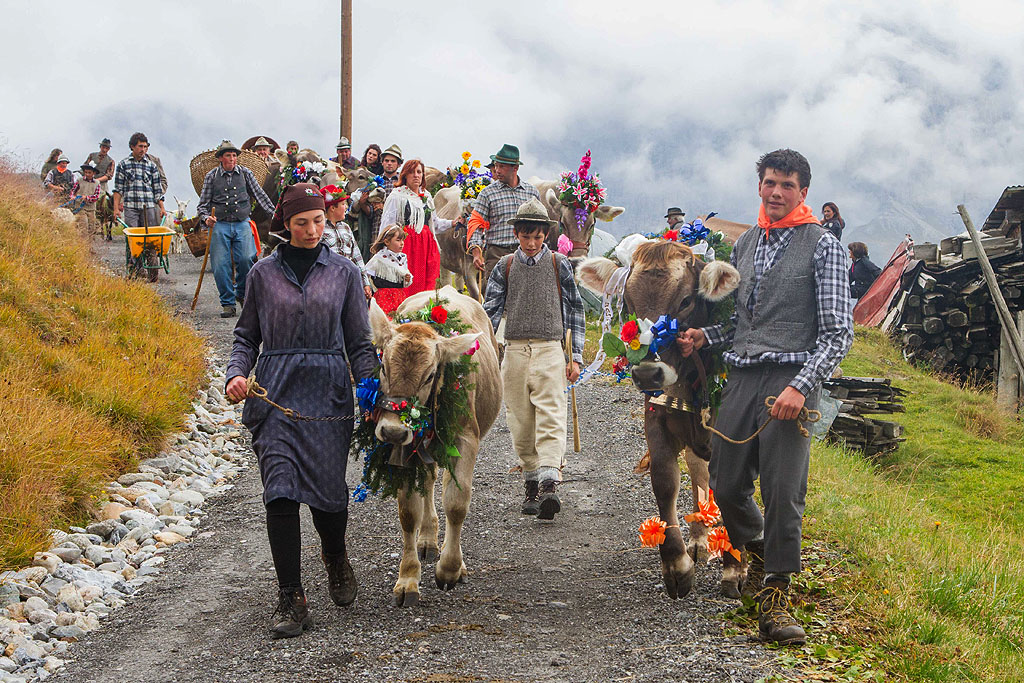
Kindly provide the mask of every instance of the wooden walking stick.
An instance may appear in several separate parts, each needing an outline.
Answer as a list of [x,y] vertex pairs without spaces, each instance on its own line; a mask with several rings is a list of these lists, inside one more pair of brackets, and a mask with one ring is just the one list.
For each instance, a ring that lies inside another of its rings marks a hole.
[[[191,305],[191,310],[193,313],[196,307],[208,260],[210,250],[210,246],[212,242],[212,233],[213,229],[212,226],[209,230],[209,234],[207,243],[200,275]],[[211,210],[211,217],[215,218],[215,206]]]
[[[575,387],[570,388],[571,406],[573,421],[573,430],[574,452],[581,452],[581,440]],[[573,353],[572,336],[572,330],[568,330],[566,336],[566,347],[570,365],[571,365]]]

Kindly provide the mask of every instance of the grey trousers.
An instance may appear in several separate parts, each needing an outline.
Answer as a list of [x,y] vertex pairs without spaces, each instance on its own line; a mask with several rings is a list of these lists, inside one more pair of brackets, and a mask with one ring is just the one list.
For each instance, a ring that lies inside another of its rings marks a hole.
[[143,227],[143,214],[145,214],[148,227],[156,227],[160,225],[159,207],[155,206],[139,209],[124,207],[122,220],[130,227]]
[[[796,421],[773,421],[756,438],[747,444],[733,445],[713,435],[710,468],[710,483],[733,547],[741,548],[764,532],[764,568],[766,573],[792,573],[800,571],[802,522],[808,476],[810,440],[800,434]],[[769,415],[764,403],[767,396],[779,396],[801,369],[799,365],[764,364],[742,368],[731,368],[715,428],[734,439],[741,440],[753,434]],[[763,516],[753,497],[755,480],[759,477],[765,511]],[[805,403],[808,409],[817,408],[821,387],[816,387]]]

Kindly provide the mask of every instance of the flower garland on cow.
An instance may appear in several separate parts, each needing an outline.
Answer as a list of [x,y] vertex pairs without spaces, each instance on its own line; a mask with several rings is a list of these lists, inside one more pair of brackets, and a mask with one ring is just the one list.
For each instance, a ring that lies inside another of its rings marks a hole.
[[[738,561],[741,561],[741,553],[731,545],[727,530],[721,522],[721,512],[714,498],[713,490],[709,489],[707,501],[698,501],[698,511],[684,517],[685,522],[700,522],[710,529],[707,540],[707,550],[710,558],[720,558],[724,553],[728,553]],[[665,532],[669,525],[657,516],[653,516],[644,521],[639,528],[639,536],[642,547],[656,548],[665,542]]]
[[[425,486],[428,467],[436,466],[449,472],[455,481],[455,467],[460,456],[456,443],[462,426],[470,414],[469,393],[474,387],[467,380],[478,366],[473,356],[479,347],[478,343],[457,360],[445,364],[428,406],[415,397],[399,398],[383,396],[379,376],[364,379],[358,385],[356,393],[361,418],[352,435],[352,455],[363,454],[364,467],[362,480],[352,494],[355,500],[362,501],[371,492],[383,497],[396,497],[401,490],[413,489],[425,495]],[[407,315],[400,323],[417,321],[429,324],[440,336],[451,337],[466,333],[471,329],[457,310],[447,308],[448,300],[435,296],[422,308]],[[394,445],[380,441],[376,436],[377,420],[382,410],[393,412],[415,435],[409,447],[411,467],[391,464]]]
[[319,180],[327,170],[327,166],[321,162],[317,161],[303,161],[294,166],[289,165],[282,168],[279,181],[279,190],[282,192],[287,187],[294,184],[308,182],[319,184]]
[[723,257],[722,251],[728,257],[729,248],[724,239],[724,233],[720,231],[712,231],[705,225],[704,221],[715,216],[716,212],[711,212],[704,219],[698,218],[689,223],[681,224],[655,232],[646,233],[645,237],[649,239],[663,239],[682,243],[690,247],[696,255],[709,262]]
[[575,174],[570,172],[562,173],[558,187],[559,197],[560,202],[569,207],[573,208],[578,228],[581,232],[589,214],[594,212],[606,199],[606,190],[602,185],[598,174],[590,175],[591,153],[589,149],[581,159],[579,168]]
[[462,162],[455,167],[449,166],[439,188],[450,187],[459,187],[461,199],[475,199],[492,181],[492,176],[489,170],[480,171],[481,163],[480,159],[472,159],[472,152],[466,151],[462,153]]

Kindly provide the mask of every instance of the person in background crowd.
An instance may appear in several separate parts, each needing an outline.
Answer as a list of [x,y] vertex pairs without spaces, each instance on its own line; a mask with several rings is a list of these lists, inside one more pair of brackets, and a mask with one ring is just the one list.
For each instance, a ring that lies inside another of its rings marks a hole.
[[81,202],[78,214],[78,221],[86,233],[91,236],[95,233],[100,232],[96,214],[96,203],[102,190],[100,183],[96,180],[96,167],[89,163],[83,163],[81,167],[82,177],[75,185],[73,194],[77,197],[75,207],[79,206],[78,202]]
[[352,261],[360,270],[364,283],[364,292],[368,300],[372,295],[369,278],[366,274],[364,260],[349,225],[345,220],[348,209],[348,197],[343,189],[331,184],[320,189],[324,198],[326,211],[326,223],[321,242],[328,248],[338,254]]
[[40,181],[44,182],[45,186],[45,180],[50,171],[56,167],[58,158],[62,155],[62,150],[59,148],[54,148],[43,165],[40,172]]
[[366,265],[366,271],[375,289],[373,297],[384,312],[390,315],[406,297],[401,290],[412,285],[413,277],[408,267],[408,258],[404,252],[404,244],[407,236],[404,228],[397,225],[389,225],[383,227],[377,238],[370,248],[372,256]]
[[[790,612],[789,591],[791,574],[801,571],[801,544],[811,440],[797,429],[802,409],[817,409],[822,382],[829,378],[851,347],[854,335],[852,313],[847,294],[847,259],[839,242],[826,230],[805,203],[812,173],[806,157],[789,148],[764,154],[756,164],[761,204],[757,223],[737,240],[730,258],[742,278],[734,294],[735,310],[729,322],[686,330],[676,339],[684,358],[706,345],[727,347],[722,360],[731,366],[715,428],[733,439],[745,439],[766,421],[766,397],[777,397],[769,412],[771,419],[757,437],[745,443],[713,439],[709,480],[732,546],[764,569],[763,587],[756,596],[760,637],[781,645],[803,645],[807,633]],[[722,588],[727,597],[740,598],[740,584],[723,580]],[[757,477],[760,481],[764,514],[753,496]],[[740,563],[724,552],[723,571]]]
[[405,229],[407,236],[403,250],[407,256],[409,269],[414,278],[411,286],[402,290],[402,299],[421,291],[434,289],[436,281],[440,274],[440,259],[439,248],[435,235],[445,231],[463,220],[461,216],[453,221],[436,217],[432,195],[422,186],[425,167],[419,159],[411,159],[404,164],[395,188],[387,198],[384,205],[381,224],[387,226],[396,224]]
[[344,170],[356,169],[358,161],[352,156],[351,145],[347,137],[341,137],[336,145],[337,156],[331,160],[340,164]]
[[880,274],[881,269],[868,258],[868,247],[862,242],[854,242],[847,245],[852,263],[850,270],[850,296],[858,300],[863,297]]
[[355,227],[355,233],[359,248],[365,262],[369,260],[372,255],[371,250],[375,237],[379,233],[386,194],[382,187],[373,185],[371,189],[362,188],[355,191],[351,197],[351,206],[348,217]]
[[383,174],[383,168],[380,161],[381,149],[379,145],[372,143],[366,149],[359,165],[369,170],[372,174],[377,175]]
[[842,233],[845,227],[845,221],[841,216],[835,203],[831,202],[826,202],[822,208],[822,212],[824,220],[822,223],[822,227],[829,231],[835,236],[837,240],[841,240]]
[[111,147],[111,142],[109,138],[103,138],[99,144],[99,151],[90,153],[84,163],[91,164],[95,167],[96,177],[96,181],[100,183],[101,190],[104,194],[108,193],[108,181],[113,178],[115,165],[113,158],[108,154]]
[[61,154],[56,161],[55,167],[48,172],[44,180],[44,185],[48,190],[52,192],[57,201],[63,203],[69,200],[75,182],[73,173],[68,169],[69,159],[65,155]]
[[160,159],[154,155],[147,153],[147,158],[154,163],[159,173],[162,192],[166,194],[168,186],[168,179],[166,173],[165,173]]
[[684,222],[685,217],[685,213],[678,207],[670,207],[667,211],[665,218],[667,221],[668,228],[673,228],[676,224]]
[[288,158],[288,164],[294,167],[297,162],[296,156],[299,150],[299,146],[297,141],[291,140],[286,144],[286,151]]
[[385,195],[389,195],[399,180],[398,166],[403,163],[402,152],[397,144],[393,144],[381,153],[380,160],[384,182],[383,187]]
[[270,156],[271,145],[267,139],[261,135],[253,145],[254,152],[267,164],[268,168],[271,166],[272,160]]
[[147,156],[149,145],[148,139],[142,132],[136,132],[130,137],[129,144],[132,153],[116,165],[114,181],[114,216],[115,220],[124,215],[124,222],[130,227],[157,226],[166,212],[164,208],[164,192],[158,167]]
[[518,147],[506,143],[497,153],[491,156],[493,182],[482,191],[475,201],[469,224],[469,251],[473,258],[473,265],[484,272],[484,281],[489,281],[491,271],[500,258],[516,251],[519,245],[513,230],[512,222],[520,206],[531,198],[539,198],[539,194],[535,187],[518,177],[518,169],[522,164]]
[[312,626],[301,576],[302,539],[299,512],[301,504],[308,505],[321,545],[331,601],[342,607],[354,602],[359,584],[346,553],[348,490],[345,477],[353,426],[354,400],[349,374],[358,382],[375,374],[379,363],[372,343],[362,279],[357,266],[320,244],[325,224],[325,203],[317,185],[301,183],[285,188],[270,227],[287,241],[252,268],[247,296],[234,332],[234,342],[226,373],[225,393],[233,402],[247,398],[251,370],[273,400],[309,416],[336,417],[341,419],[297,422],[265,402],[252,398],[246,399],[241,421],[250,431],[261,474],[268,537],[279,588],[277,606],[271,617],[272,638],[296,637]]
[[[236,298],[240,305],[244,305],[247,276],[256,258],[256,248],[249,222],[252,201],[257,202],[262,209],[272,216],[276,207],[259,185],[252,171],[238,163],[239,149],[225,139],[214,154],[221,164],[206,174],[197,209],[198,216],[210,229],[210,252],[211,266],[218,289],[223,318],[234,317]],[[236,275],[233,279],[233,268]]]

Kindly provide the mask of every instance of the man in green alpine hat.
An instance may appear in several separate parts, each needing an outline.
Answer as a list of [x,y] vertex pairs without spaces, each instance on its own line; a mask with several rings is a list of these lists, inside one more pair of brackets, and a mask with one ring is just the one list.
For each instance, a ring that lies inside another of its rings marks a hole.
[[519,245],[513,230],[512,221],[521,205],[531,198],[540,198],[536,188],[519,178],[518,169],[522,164],[518,147],[506,143],[496,154],[491,155],[493,182],[484,189],[477,198],[468,225],[468,248],[473,257],[474,267],[484,272],[484,280],[488,282],[491,271],[500,258],[515,251]]

